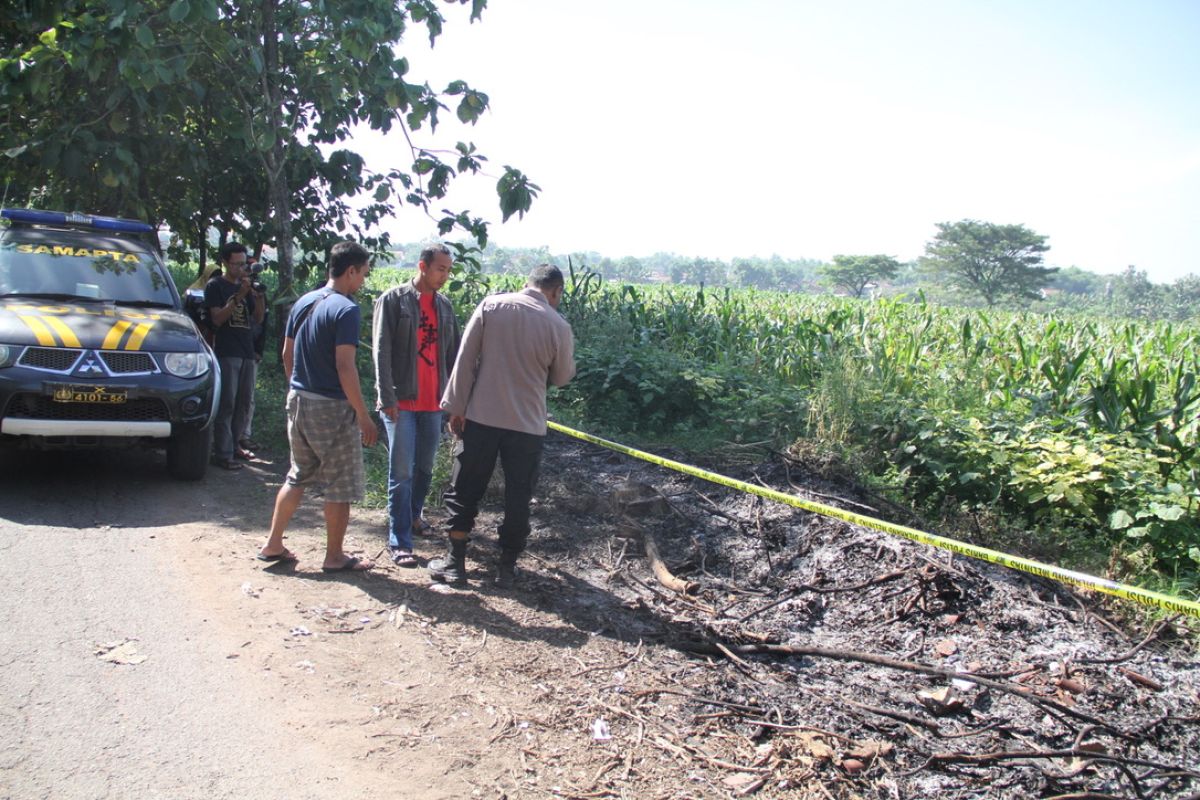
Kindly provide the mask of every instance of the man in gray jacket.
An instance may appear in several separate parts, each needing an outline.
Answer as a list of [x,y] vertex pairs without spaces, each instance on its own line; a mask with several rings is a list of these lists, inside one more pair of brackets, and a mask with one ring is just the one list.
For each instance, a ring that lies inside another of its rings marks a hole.
[[575,374],[573,333],[568,322],[556,312],[564,290],[564,277],[557,267],[543,264],[532,271],[523,290],[486,297],[476,309],[465,327],[461,348],[440,406],[449,416],[449,427],[460,439],[456,447],[451,489],[445,497],[449,513],[449,552],[445,558],[432,560],[428,566],[434,579],[457,584],[466,583],[465,558],[467,543],[478,509],[499,455],[505,479],[504,518],[499,530],[500,561],[495,583],[503,589],[513,586],[517,558],[524,549],[529,531],[530,503],[539,471],[546,426],[546,386],[564,386]]
[[421,250],[416,278],[381,294],[375,302],[373,321],[373,352],[377,391],[377,406],[387,433],[390,458],[388,484],[389,530],[388,545],[392,561],[403,568],[417,566],[413,545],[413,529],[423,527],[421,514],[432,479],[435,457],[441,434],[443,418],[439,403],[459,346],[459,330],[450,301],[438,292],[448,279],[454,260],[446,245],[438,243]]

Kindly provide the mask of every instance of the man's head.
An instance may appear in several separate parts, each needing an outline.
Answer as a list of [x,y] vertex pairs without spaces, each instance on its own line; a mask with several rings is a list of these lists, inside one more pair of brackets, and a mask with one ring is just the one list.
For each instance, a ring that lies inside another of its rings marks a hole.
[[334,245],[330,252],[329,277],[338,285],[337,291],[352,295],[361,288],[370,270],[370,253],[363,247],[354,241],[345,241]]
[[439,291],[448,279],[453,266],[453,257],[448,247],[441,243],[434,243],[422,249],[418,264],[419,273],[416,283],[417,289],[422,292]]
[[219,258],[223,267],[225,279],[235,283],[239,282],[247,273],[246,269],[248,256],[248,251],[245,245],[236,241],[230,241],[219,248]]
[[527,287],[538,289],[545,296],[552,307],[557,308],[563,295],[565,283],[562,272],[558,267],[548,264],[543,264],[534,268],[527,277]]

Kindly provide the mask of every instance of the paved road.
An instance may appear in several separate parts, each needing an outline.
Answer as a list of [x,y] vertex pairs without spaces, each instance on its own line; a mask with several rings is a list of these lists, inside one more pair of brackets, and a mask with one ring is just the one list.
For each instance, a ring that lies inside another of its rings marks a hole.
[[[319,798],[364,796],[351,769],[320,745],[319,732],[304,731],[284,719],[284,709],[266,702],[261,680],[236,659],[236,648],[184,589],[193,578],[178,559],[179,549],[213,529],[206,521],[227,513],[216,501],[231,475],[212,476],[205,483],[175,483],[166,477],[160,454],[131,452],[19,457],[0,465],[0,783],[0,798]],[[147,660],[136,665],[107,663],[96,656],[97,645],[128,640]]]

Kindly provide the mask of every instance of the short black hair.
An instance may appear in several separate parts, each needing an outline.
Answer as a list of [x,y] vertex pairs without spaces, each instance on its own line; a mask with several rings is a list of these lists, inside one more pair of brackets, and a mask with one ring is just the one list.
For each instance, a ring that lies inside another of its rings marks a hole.
[[370,262],[370,254],[363,246],[353,241],[343,241],[333,246],[330,252],[329,269],[330,278],[338,278],[350,268],[364,265]]
[[541,264],[531,270],[527,278],[528,285],[543,290],[561,287],[565,285],[564,276],[559,268],[550,264]]
[[228,263],[231,256],[236,253],[248,254],[248,248],[243,244],[236,241],[229,241],[220,247],[219,252],[220,261],[224,263]]
[[422,249],[419,256],[419,261],[427,265],[431,264],[436,254],[445,254],[454,258],[450,249],[446,244],[439,242],[435,242],[426,245]]

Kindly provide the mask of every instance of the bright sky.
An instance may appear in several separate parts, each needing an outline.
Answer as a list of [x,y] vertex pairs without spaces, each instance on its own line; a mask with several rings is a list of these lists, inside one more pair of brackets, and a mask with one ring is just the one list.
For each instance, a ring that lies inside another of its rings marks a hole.
[[[729,259],[741,255],[828,259],[835,254],[887,254],[906,260],[920,256],[937,223],[968,218],[1025,225],[1050,239],[1046,263],[1112,274],[1133,263],[1160,283],[1200,271],[1200,3],[1195,0],[1008,0],[996,4],[963,0],[741,0],[601,0],[490,0],[481,23],[467,26],[467,7],[441,5],[448,23],[434,50],[418,35],[403,45],[415,77],[439,89],[456,77],[489,94],[492,109],[473,129],[459,125],[450,113],[433,142],[418,131],[418,144],[472,140],[495,165],[516,165],[543,189],[529,216],[500,225],[493,179],[453,191],[446,206],[494,219],[490,237],[501,247],[547,246],[556,253],[592,250],[614,257],[664,252]],[[405,167],[412,161],[402,137],[358,134],[353,144],[374,168]],[[406,215],[394,234],[411,242],[436,233],[428,219]]]

